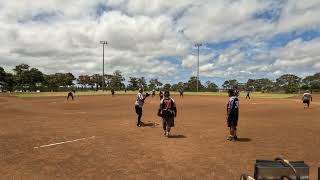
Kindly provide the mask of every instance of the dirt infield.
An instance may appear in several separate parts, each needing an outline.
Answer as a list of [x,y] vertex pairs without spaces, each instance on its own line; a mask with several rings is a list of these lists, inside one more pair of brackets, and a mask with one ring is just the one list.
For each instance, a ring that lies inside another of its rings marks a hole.
[[54,97],[22,99],[11,97],[0,97],[0,179],[138,179],[197,179],[238,180],[241,173],[253,174],[255,159],[272,159],[277,156],[282,156],[290,160],[304,160],[311,168],[310,173],[311,179],[316,179],[316,168],[320,166],[320,139],[319,135],[320,123],[320,111],[319,96],[315,97],[310,109],[303,109],[303,105],[298,98],[283,99],[264,99],[254,98],[250,100],[240,99],[239,142],[226,142],[227,132],[225,117],[227,97],[195,96],[176,97],[178,114],[172,134],[172,138],[162,137],[161,119],[156,115],[159,101],[158,97],[148,98],[145,105],[142,119],[147,126],[140,128],[136,128],[136,116],[134,110],[135,95],[121,96],[84,96],[78,97],[73,101],[67,101],[65,97]]

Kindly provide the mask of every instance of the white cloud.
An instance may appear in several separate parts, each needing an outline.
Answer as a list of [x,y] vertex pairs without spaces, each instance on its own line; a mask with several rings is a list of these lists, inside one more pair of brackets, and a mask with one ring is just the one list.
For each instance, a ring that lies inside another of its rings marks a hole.
[[301,1],[299,0],[291,0],[287,2],[283,9],[281,14],[277,28],[277,32],[286,32],[294,30],[298,30],[300,31],[312,28],[313,29],[319,29],[320,27],[320,19],[317,17],[320,17],[320,1],[316,0]]
[[[204,44],[200,52],[200,74],[207,77],[236,78],[246,78],[254,76],[263,76],[274,77],[281,73],[290,72],[303,74],[316,71],[320,65],[319,38],[307,42],[300,40],[293,41],[284,47],[276,49],[269,49],[265,41],[279,33],[285,33],[293,31],[320,30],[320,4],[318,0],[303,1],[293,0],[283,2],[254,0],[250,1],[218,0],[214,1],[208,0],[176,0],[170,1],[156,0],[152,1],[142,0],[71,0],[67,1],[63,0],[22,0],[14,1],[0,1],[0,65],[9,68],[21,63],[27,63],[42,70],[46,73],[51,73],[59,71],[69,71],[77,75],[84,73],[92,74],[101,72],[102,48],[98,41],[107,39],[108,43],[105,49],[105,56],[106,72],[110,73],[118,68],[128,76],[162,77],[168,72],[178,77],[191,76],[185,72],[194,74],[198,58],[193,46],[195,42],[214,43],[239,39],[239,41],[224,49],[219,50],[211,49]],[[254,18],[255,14],[280,6],[279,18],[274,21]],[[97,13],[98,7],[108,10],[101,14]],[[169,58],[162,58],[171,56],[176,57],[175,63]]]

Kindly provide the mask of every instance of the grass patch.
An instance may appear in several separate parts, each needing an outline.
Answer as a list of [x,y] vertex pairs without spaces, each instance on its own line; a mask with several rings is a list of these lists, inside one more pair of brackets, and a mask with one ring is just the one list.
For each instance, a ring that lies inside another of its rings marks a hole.
[[[262,98],[274,98],[278,99],[287,98],[293,97],[298,95],[296,94],[291,94],[273,93],[269,93],[253,92],[254,93],[250,93],[250,97],[255,98],[255,97]],[[192,95],[209,96],[228,96],[228,93],[226,92],[198,92],[200,93],[194,92],[185,92],[185,95]],[[246,97],[247,93],[245,92],[240,92],[240,97]]]
[[[20,98],[28,98],[47,97],[60,97],[67,96],[68,92],[20,92],[16,93],[10,93],[9,96],[14,96]],[[76,91],[76,96],[96,96],[111,95],[111,92],[109,91]],[[116,91],[116,95],[135,94],[137,93],[133,91],[127,91],[126,93],[123,91]]]
[[[67,96],[67,92],[42,92],[36,93],[38,92],[26,92],[20,93],[11,93],[7,95],[12,96],[14,96],[20,98],[28,98],[47,97],[60,97]],[[253,98],[257,97],[260,98],[273,98],[280,99],[293,97],[298,95],[296,94],[291,94],[271,93],[267,93],[256,92],[252,93],[249,94]],[[111,91],[77,91],[75,96],[98,96],[111,95]],[[227,96],[229,95],[225,92],[198,92],[200,93],[194,92],[185,92],[184,95],[189,96]],[[127,91],[126,93],[123,91],[117,91],[116,90],[115,95],[133,95],[137,94],[137,91]],[[246,92],[240,92],[240,97],[244,97],[246,96]],[[179,92],[175,92],[174,91],[170,92],[173,95],[179,95]],[[157,96],[158,94],[160,92],[157,92]]]

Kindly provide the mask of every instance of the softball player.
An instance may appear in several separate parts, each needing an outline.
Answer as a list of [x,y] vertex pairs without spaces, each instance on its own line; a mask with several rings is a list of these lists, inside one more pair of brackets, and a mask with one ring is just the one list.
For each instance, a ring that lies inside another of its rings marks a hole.
[[308,107],[308,109],[310,105],[310,101],[312,101],[312,96],[308,90],[303,94],[302,101],[303,99],[304,108]]
[[237,128],[239,112],[239,101],[237,92],[234,90],[230,89],[228,92],[229,96],[229,99],[227,105],[227,125],[230,129],[230,134],[227,139],[227,140],[232,141],[232,140],[235,141],[237,140]]
[[140,87],[139,92],[137,95],[135,103],[135,109],[137,116],[138,114],[138,119],[137,126],[140,127],[141,127],[143,123],[142,123],[141,119],[143,110],[142,112],[142,110],[144,103],[145,100],[149,95],[147,92],[145,97],[142,93],[144,92],[143,91]]
[[160,90],[159,94],[160,100],[160,102],[163,98],[163,92]]
[[171,128],[174,127],[174,117],[178,116],[177,115],[177,110],[175,102],[171,97],[170,99],[170,95],[169,91],[165,91],[164,96],[164,97],[160,102],[160,107],[157,115],[162,117],[162,121],[164,133],[163,134],[168,137],[169,137]]
[[67,99],[68,101],[70,96],[72,99],[73,100],[74,100],[74,96],[72,92],[71,90],[68,94]]

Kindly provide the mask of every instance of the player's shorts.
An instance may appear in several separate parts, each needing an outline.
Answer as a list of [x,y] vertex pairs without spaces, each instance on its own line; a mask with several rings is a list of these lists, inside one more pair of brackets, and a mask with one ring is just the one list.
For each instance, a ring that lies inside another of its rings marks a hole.
[[303,100],[304,105],[305,103],[309,105],[310,104],[310,100]]
[[227,119],[227,123],[228,127],[231,127],[229,128],[233,127],[237,127],[238,122],[238,118],[236,117],[230,117]]
[[168,127],[166,126],[170,127],[174,127],[174,117],[170,117],[168,118],[162,118],[163,129],[164,128]]
[[135,105],[135,110],[138,115],[142,114],[142,108],[139,107],[139,105]]

